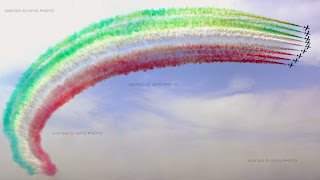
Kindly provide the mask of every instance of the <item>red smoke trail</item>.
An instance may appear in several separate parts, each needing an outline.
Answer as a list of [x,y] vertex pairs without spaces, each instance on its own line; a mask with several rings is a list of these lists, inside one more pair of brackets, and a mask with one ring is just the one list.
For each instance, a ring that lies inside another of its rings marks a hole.
[[[265,57],[259,51],[249,50],[244,47],[233,48],[229,46],[227,48],[215,46],[208,47],[200,46],[188,46],[172,48],[174,47],[164,48],[158,52],[167,52],[167,54],[162,54],[163,57],[158,57],[162,55],[156,54],[154,50],[148,50],[141,52],[131,53],[127,56],[119,57],[110,60],[106,60],[90,66],[82,73],[74,77],[67,77],[62,85],[57,86],[54,90],[52,90],[44,102],[37,110],[33,120],[32,121],[29,126],[29,137],[31,141],[30,147],[34,155],[39,159],[42,164],[42,168],[44,173],[49,176],[53,176],[57,170],[55,165],[51,161],[50,156],[41,148],[41,138],[40,134],[50,116],[60,107],[72,99],[84,90],[104,80],[113,76],[135,72],[142,70],[144,71],[156,68],[170,67],[179,66],[184,64],[193,63],[232,62],[253,63],[278,64],[284,65],[284,63],[265,60]],[[183,52],[172,51],[173,49],[183,51]],[[281,59],[273,56],[273,59]],[[184,55],[180,57],[179,55]]]

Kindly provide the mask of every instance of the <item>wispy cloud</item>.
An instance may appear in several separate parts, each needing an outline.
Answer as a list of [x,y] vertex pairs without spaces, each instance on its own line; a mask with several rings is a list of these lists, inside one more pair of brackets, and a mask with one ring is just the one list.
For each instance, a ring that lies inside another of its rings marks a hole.
[[164,114],[173,121],[189,122],[196,126],[209,127],[215,129],[237,130],[243,133],[253,133],[263,135],[278,135],[283,138],[294,137],[298,136],[304,139],[315,138],[319,132],[317,119],[320,115],[317,109],[320,105],[319,86],[314,88],[301,90],[281,90],[273,92],[269,92],[255,94],[247,93],[240,93],[227,96],[217,97],[210,97],[210,95],[192,96],[177,95],[157,90],[151,91],[138,101],[143,104],[148,108],[160,113]]
[[[60,123],[48,125],[43,132],[43,145],[59,168],[59,172],[54,179],[68,179],[72,178],[83,179],[101,179],[107,177],[111,179],[210,179],[214,178],[225,179],[234,179],[240,176],[246,179],[256,177],[262,173],[267,172],[261,179],[274,179],[274,174],[283,179],[301,179],[303,174],[312,174],[314,178],[320,176],[316,168],[320,163],[314,159],[318,153],[320,147],[317,140],[319,129],[318,117],[320,117],[318,110],[320,100],[319,87],[307,88],[309,89],[291,90],[280,90],[273,92],[262,92],[255,94],[248,92],[239,92],[231,95],[215,96],[204,94],[187,95],[157,88],[148,89],[134,100],[129,98],[123,98],[134,107],[130,110],[123,109],[122,115],[111,111],[106,112],[98,107],[101,101],[97,96],[86,94],[75,99],[61,109],[50,121],[60,121]],[[0,167],[6,167],[12,162],[10,166],[14,171],[7,171],[0,174],[2,178],[10,177],[23,178],[25,172],[21,169],[15,169],[16,165],[10,159],[9,146],[1,134],[0,141],[2,148]],[[106,125],[99,128],[104,134],[96,136],[60,136],[51,133],[58,130],[65,131],[80,131],[95,130],[94,123]],[[257,164],[247,163],[250,158],[262,158],[267,159],[278,158],[282,159],[291,158],[297,159],[299,163]],[[81,127],[75,126],[66,128],[67,121],[74,121],[78,115],[82,117],[76,122],[85,125]],[[36,176],[32,179],[43,179],[43,176]],[[248,176],[254,170],[257,174]],[[233,173],[227,173],[231,168]]]
[[[117,119],[108,123],[109,117],[98,119],[93,118],[89,121],[83,121],[90,127],[92,123],[105,121],[110,127],[105,127],[101,136],[55,136],[51,133],[59,127],[66,128],[63,124],[54,127],[48,125],[43,134],[43,145],[59,168],[59,172],[54,179],[68,179],[72,178],[83,179],[99,179],[107,177],[111,179],[201,179],[205,180],[214,178],[225,179],[235,179],[240,176],[246,179],[251,179],[258,176],[262,179],[301,179],[303,174],[310,174],[314,177],[320,177],[317,168],[320,163],[314,159],[318,153],[319,147],[317,138],[319,130],[318,110],[320,99],[318,86],[310,89],[292,90],[282,90],[253,94],[249,92],[219,97],[211,97],[207,95],[192,95],[194,96],[173,93],[169,91],[152,89],[137,99],[141,101],[130,102],[133,106],[138,103],[140,107],[124,112],[121,120]],[[75,105],[80,102],[85,102],[90,106],[76,110],[82,111],[81,116],[85,117],[97,109],[99,103],[94,95],[76,99],[61,110],[59,118],[65,118],[64,121],[69,121],[68,109],[68,105]],[[298,163],[248,163],[248,159],[297,159]],[[18,170],[18,174],[9,171],[2,173],[0,177],[22,177],[23,171]],[[10,154],[7,145],[1,155]],[[10,162],[6,156],[0,166]],[[88,128],[74,128],[68,130],[81,131]],[[43,175],[34,177],[42,179]],[[251,174],[252,170],[257,174]]]
[[[53,179],[132,179],[230,179],[296,179],[320,179],[319,167],[320,163],[316,158],[319,153],[319,111],[320,103],[319,86],[296,90],[282,90],[254,93],[250,91],[256,82],[248,76],[234,76],[227,87],[219,92],[200,94],[187,94],[156,88],[150,88],[134,97],[124,97],[123,103],[128,103],[132,108],[106,108],[102,103],[113,103],[92,94],[82,94],[57,111],[49,121],[43,132],[43,145],[59,168],[59,172]],[[122,14],[140,9],[166,7],[209,6],[233,8],[301,24],[311,24],[312,47],[301,61],[314,65],[319,65],[319,51],[315,48],[319,45],[318,14],[319,1],[248,1],[166,0],[157,2],[144,0],[106,1],[94,1],[89,2],[63,1],[52,2],[32,1],[15,3],[11,2],[0,7],[20,7],[39,8],[43,6],[56,9],[56,13],[52,15],[38,16],[0,15],[2,24],[0,48],[5,49],[0,55],[0,76],[5,77],[6,74],[22,72],[42,53],[49,47],[68,35],[90,23],[117,14]],[[43,176],[27,177],[25,171],[12,161],[8,142],[0,132],[0,179],[51,179]],[[295,158],[300,163],[270,164],[251,164],[247,162],[249,158]],[[104,134],[100,136],[53,136],[54,131],[100,131]],[[0,116],[13,87],[0,85]]]

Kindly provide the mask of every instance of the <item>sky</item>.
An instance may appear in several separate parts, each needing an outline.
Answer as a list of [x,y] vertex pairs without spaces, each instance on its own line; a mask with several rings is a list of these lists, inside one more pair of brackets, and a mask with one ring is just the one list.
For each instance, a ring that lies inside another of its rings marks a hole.
[[[133,73],[112,78],[102,82],[82,93],[60,109],[51,117],[42,133],[44,149],[50,154],[53,161],[58,166],[58,173],[53,178],[41,175],[30,176],[13,161],[8,140],[0,132],[0,179],[109,179],[113,180],[132,179],[150,179],[154,180],[171,179],[198,179],[202,180],[217,179],[225,180],[240,179],[320,179],[319,165],[320,133],[319,111],[320,103],[320,51],[316,50],[320,44],[319,17],[318,9],[320,1],[314,0],[276,0],[262,1],[254,0],[164,0],[160,1],[146,0],[104,0],[77,1],[73,0],[39,1],[41,0],[21,1],[14,0],[6,2],[0,1],[0,49],[0,117],[10,95],[21,75],[35,59],[47,49],[67,36],[91,23],[116,15],[123,14],[143,9],[177,7],[212,7],[231,8],[303,25],[309,24],[311,28],[311,47],[298,64],[290,69],[285,66],[226,63],[201,64]],[[54,9],[52,13],[5,13],[6,8],[25,8],[32,9],[43,8]],[[297,162],[249,162],[250,159],[292,159]],[[173,83],[175,86],[131,86],[132,83]],[[57,132],[78,132],[80,135],[53,135]],[[82,132],[97,132],[96,135],[81,135]]]

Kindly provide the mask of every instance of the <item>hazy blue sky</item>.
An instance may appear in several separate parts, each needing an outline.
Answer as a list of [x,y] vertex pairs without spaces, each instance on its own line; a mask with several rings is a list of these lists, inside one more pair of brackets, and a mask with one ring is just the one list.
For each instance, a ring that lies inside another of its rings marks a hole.
[[[206,6],[232,8],[304,25],[309,24],[311,28],[311,49],[296,66],[290,69],[284,66],[226,63],[202,64],[134,73],[109,79],[86,91],[57,111],[49,121],[42,134],[44,147],[58,168],[58,172],[54,178],[50,178],[39,175],[27,178],[25,170],[12,161],[8,140],[0,132],[0,179],[149,179],[155,180],[168,179],[289,179],[320,179],[320,161],[318,153],[320,149],[320,92],[320,52],[317,48],[320,44],[319,17],[320,1],[286,1],[212,0],[164,0],[160,1],[144,0],[124,0],[56,1],[14,1],[7,2],[0,1],[0,46],[2,50],[0,54],[0,117],[11,92],[20,76],[36,58],[48,48],[74,32],[89,24],[111,16],[148,8]],[[39,14],[33,13],[22,14],[16,13],[3,13],[6,8],[52,8],[56,12]],[[278,159],[297,159],[297,163],[248,163],[249,158]],[[52,134],[59,131],[72,132],[93,131],[102,132],[102,135],[80,136],[58,136]],[[131,87],[129,83],[177,83],[175,87]]]

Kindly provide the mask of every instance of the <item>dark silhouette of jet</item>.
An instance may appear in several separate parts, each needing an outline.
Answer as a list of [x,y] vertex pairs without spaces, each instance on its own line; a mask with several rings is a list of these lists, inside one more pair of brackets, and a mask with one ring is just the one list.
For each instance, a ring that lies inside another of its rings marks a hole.
[[304,54],[306,51],[307,53],[306,49],[300,51]]
[[307,26],[302,27],[305,29],[305,31],[311,28],[309,26],[308,24]]
[[304,56],[301,55],[301,52],[298,56],[297,54],[298,59]]
[[296,63],[299,62],[298,59],[298,58],[297,58],[292,61]]
[[310,36],[307,36],[303,39],[310,40]]
[[309,30],[303,33],[307,35],[305,36],[307,36],[311,35]]
[[290,69],[293,65],[294,67],[293,63],[289,64],[288,65]]

